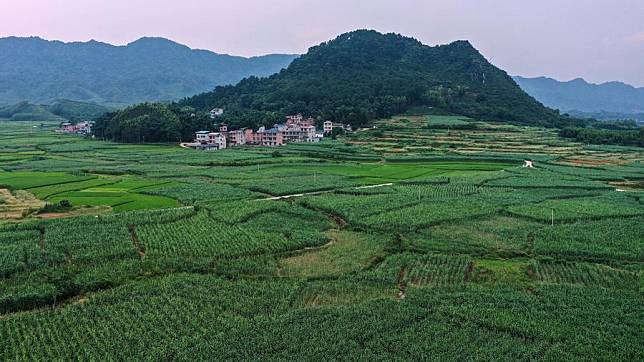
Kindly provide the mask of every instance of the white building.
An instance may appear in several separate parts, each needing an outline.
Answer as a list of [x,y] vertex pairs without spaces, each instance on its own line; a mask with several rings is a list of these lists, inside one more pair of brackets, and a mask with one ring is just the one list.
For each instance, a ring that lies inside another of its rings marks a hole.
[[332,132],[333,128],[333,122],[329,121],[325,121],[323,125],[323,129],[325,134],[328,134]]
[[323,129],[325,134],[329,134],[332,133],[333,129],[338,128],[342,129],[348,132],[352,132],[352,128],[351,125],[347,124],[337,123],[330,121],[325,121],[323,125]]
[[225,149],[227,146],[226,136],[221,133],[217,132],[211,132],[209,133],[208,134],[208,145],[211,145],[212,148],[219,149]]
[[223,115],[224,113],[224,109],[220,108],[215,108],[210,111],[210,118],[213,119],[217,118]]
[[211,132],[207,131],[197,131],[196,134],[195,140],[197,144],[201,144],[203,145],[208,143],[208,134]]
[[208,149],[225,149],[227,145],[226,139],[225,135],[218,132],[200,131],[195,133],[195,145],[197,148]]

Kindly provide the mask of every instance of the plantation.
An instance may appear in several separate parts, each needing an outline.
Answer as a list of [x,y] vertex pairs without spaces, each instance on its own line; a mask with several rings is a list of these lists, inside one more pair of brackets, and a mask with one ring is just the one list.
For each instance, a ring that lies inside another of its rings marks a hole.
[[[61,135],[29,123],[0,127],[0,341],[0,360],[202,360],[222,359],[285,360],[423,360],[432,355],[437,359],[492,360],[642,360],[644,331],[644,195],[642,188],[644,152],[638,148],[587,146],[569,142],[548,129],[477,121],[465,117],[411,113],[376,122],[377,127],[316,144],[292,144],[279,148],[245,147],[202,153],[167,144],[121,144]],[[525,159],[533,160],[535,168],[521,168]]]

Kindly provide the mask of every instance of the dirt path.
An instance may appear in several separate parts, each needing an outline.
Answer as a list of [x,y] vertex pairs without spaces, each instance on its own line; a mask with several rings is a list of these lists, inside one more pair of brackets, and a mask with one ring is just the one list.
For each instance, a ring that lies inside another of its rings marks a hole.
[[129,233],[130,231],[133,246],[137,252],[141,260],[143,260],[145,256],[145,252],[140,243],[136,231],[136,227],[133,223],[128,226]]
[[406,269],[403,265],[400,270],[398,276],[397,283],[398,289],[397,300],[402,300],[406,298],[406,283],[405,281]]
[[[269,200],[281,200],[299,197],[324,194],[325,193],[331,193],[336,191],[339,189],[333,189],[329,190],[319,191],[300,193],[287,195],[268,197],[268,198],[257,199],[258,201]],[[392,183],[383,183],[385,184],[371,185],[356,187],[354,187],[355,190],[375,188],[380,187],[391,186],[395,185]]]

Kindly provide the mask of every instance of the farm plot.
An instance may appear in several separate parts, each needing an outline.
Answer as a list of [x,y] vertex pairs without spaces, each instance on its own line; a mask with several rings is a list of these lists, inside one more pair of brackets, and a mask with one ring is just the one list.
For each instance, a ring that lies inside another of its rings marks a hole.
[[644,252],[642,236],[642,225],[644,225],[644,216],[625,218],[615,218],[603,220],[584,220],[569,224],[564,224],[543,227],[535,230],[534,241],[534,250],[537,254],[569,259],[614,260],[644,261]]
[[126,178],[114,183],[99,185],[77,191],[72,191],[57,193],[47,201],[56,203],[62,200],[68,200],[74,205],[100,206],[105,205],[110,206],[114,211],[119,212],[143,209],[170,208],[179,206],[179,203],[174,199],[165,196],[155,195],[143,194],[144,190],[148,190],[167,183],[162,181],[135,179]]
[[143,247],[147,256],[154,257],[173,257],[177,258],[189,257],[210,259],[224,257],[235,257],[247,255],[254,255],[287,251],[322,245],[327,241],[323,234],[316,237],[309,235],[300,236],[295,233],[289,237],[279,232],[233,226],[217,222],[208,216],[204,211],[191,218],[171,223],[154,225],[145,225],[137,229]]
[[0,185],[4,185],[17,190],[28,190],[34,188],[70,183],[88,180],[94,178],[93,176],[80,176],[59,172],[24,172],[0,172]]
[[537,262],[534,266],[534,270],[539,281],[546,283],[571,284],[579,284],[589,286],[600,286],[606,288],[612,288],[638,290],[638,276],[636,272],[619,269],[604,265],[586,263],[554,262]]
[[539,221],[560,223],[586,219],[598,219],[616,217],[627,217],[631,216],[644,215],[644,207],[635,200],[621,193],[612,192],[595,197],[554,200],[548,200],[533,204],[515,205],[507,208],[510,213]]
[[182,178],[168,184],[144,190],[145,194],[169,197],[178,200],[184,204],[193,204],[197,203],[204,204],[208,204],[239,199],[258,197],[259,195],[248,190],[230,185],[222,183],[209,182],[202,178]]
[[417,233],[406,234],[405,244],[413,250],[427,252],[460,253],[474,255],[494,255],[502,257],[523,256],[530,253],[534,244],[535,234],[543,225],[535,222],[503,216],[494,216],[465,223],[460,222],[446,223],[432,227]]
[[357,277],[372,281],[376,281],[391,285],[406,285],[414,287],[432,286],[463,285],[468,267],[471,260],[468,256],[455,256],[435,254],[436,255],[428,255],[405,253],[389,256],[374,268],[361,273]]

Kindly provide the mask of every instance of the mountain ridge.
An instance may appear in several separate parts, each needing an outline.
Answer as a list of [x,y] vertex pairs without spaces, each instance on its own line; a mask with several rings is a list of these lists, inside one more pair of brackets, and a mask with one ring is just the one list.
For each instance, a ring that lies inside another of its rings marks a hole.
[[644,113],[644,87],[637,87],[618,81],[610,81],[597,84],[588,82],[582,78],[576,78],[569,81],[561,81],[548,77],[535,77],[531,78],[518,76],[512,78],[528,93],[543,103],[564,112],[570,112],[575,111],[587,113],[602,113],[600,112],[631,114]]
[[159,37],[143,37],[124,45],[114,45],[94,40],[83,42],[64,42],[57,40],[48,40],[38,37],[0,37],[0,104],[13,104],[24,101],[46,105],[60,98],[112,106],[122,106],[148,101],[171,101],[212,89],[218,85],[234,83],[250,75],[266,76],[278,71],[289,64],[297,56],[289,54],[272,54],[250,58],[216,53],[208,50],[194,49],[168,39]]

